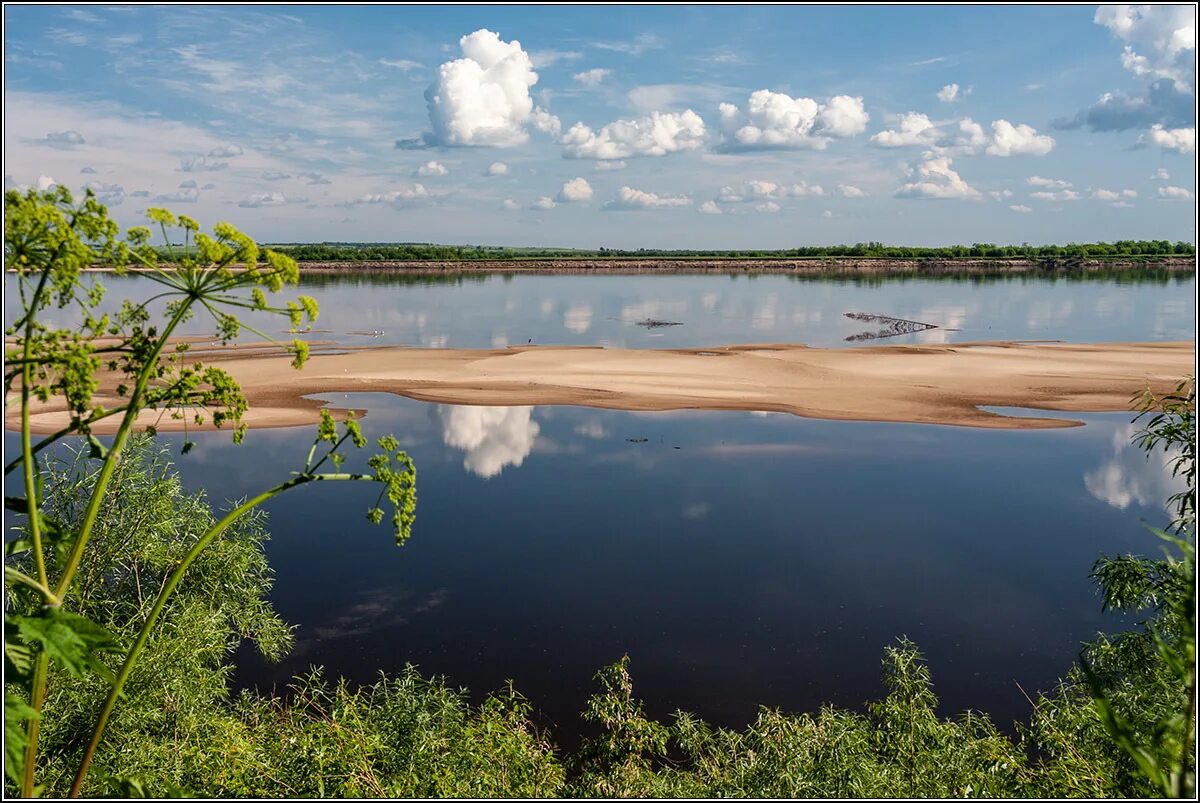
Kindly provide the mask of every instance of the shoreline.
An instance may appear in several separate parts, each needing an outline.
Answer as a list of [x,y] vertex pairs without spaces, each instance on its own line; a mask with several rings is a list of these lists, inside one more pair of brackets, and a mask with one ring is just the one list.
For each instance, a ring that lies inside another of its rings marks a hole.
[[[522,258],[503,260],[298,261],[301,274],[357,274],[380,273],[420,275],[477,274],[721,274],[738,275],[775,274],[819,277],[824,276],[1016,276],[1026,275],[1065,277],[1112,272],[1146,272],[1150,274],[1196,274],[1197,258],[1188,256],[1148,256],[1141,258],[1126,257],[992,258],[890,258],[854,257],[732,258],[691,257]],[[113,272],[112,267],[94,266],[86,270],[94,272]],[[145,269],[131,268],[131,274]]]
[[[302,372],[290,367],[291,358],[253,344],[193,349],[190,358],[225,368],[241,385],[251,407],[245,419],[251,428],[289,427],[317,422],[324,402],[308,397],[329,393],[388,392],[425,402],[496,406],[565,405],[644,411],[685,409],[783,412],[816,419],[936,424],[1001,429],[1045,429],[1083,425],[1067,417],[1017,417],[986,411],[982,407],[1017,408],[1065,413],[1132,411],[1131,398],[1148,387],[1160,394],[1174,389],[1180,379],[1194,370],[1195,345],[1192,341],[1088,344],[1001,341],[929,346],[878,346],[853,349],[812,348],[795,344],[753,344],[665,350],[562,346],[526,346],[478,350],[410,348],[389,346],[338,347],[314,352]],[[68,422],[62,403],[36,406],[30,421],[39,435],[57,431]],[[103,374],[94,404],[116,406],[118,377]],[[138,425],[156,424],[161,431],[182,430],[184,423],[157,411],[148,411]],[[8,405],[6,427],[19,425],[19,408]],[[109,419],[94,427],[98,434],[114,431],[117,422]]]

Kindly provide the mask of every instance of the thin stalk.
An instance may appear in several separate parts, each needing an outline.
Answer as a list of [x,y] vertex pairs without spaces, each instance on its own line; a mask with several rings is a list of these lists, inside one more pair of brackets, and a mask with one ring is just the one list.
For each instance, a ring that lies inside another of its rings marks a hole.
[[130,649],[101,710],[70,791],[70,798],[78,797],[109,718],[123,687],[161,614],[168,600],[186,571],[203,550],[218,536],[244,515],[262,503],[295,487],[314,481],[338,480],[343,481],[374,481],[374,476],[358,474],[306,474],[273,487],[233,509],[196,541],[165,582],[133,645]]
[[[23,798],[33,798],[33,792],[40,722],[40,716],[30,720],[28,728],[28,740],[25,752],[24,769],[21,787],[21,794]],[[45,689],[49,658],[44,650],[39,652],[36,660],[33,679],[33,691],[31,699],[31,707],[40,715],[45,693]]]
[[[27,363],[22,370],[21,406],[22,420],[21,430],[24,465],[24,481],[32,546],[39,583],[43,586],[48,586],[48,582],[41,540],[41,526],[33,465],[30,418],[30,388],[33,378],[33,366]],[[37,715],[29,720],[27,728],[27,744],[21,789],[23,797],[32,797],[42,703],[44,698],[48,661],[48,654],[44,650],[39,653],[36,661],[30,696],[31,707]],[[25,329],[24,358],[30,359],[34,319],[33,315],[49,276],[49,269],[43,273],[32,299],[33,304],[26,318]]]
[[139,375],[127,406],[126,412],[103,466],[82,521],[79,532],[55,593],[61,600],[65,597],[76,572],[99,511],[100,506],[129,434],[140,410],[140,401],[149,379],[150,372],[157,364],[158,358],[174,330],[182,320],[191,306],[190,302],[181,305],[160,336],[153,351]]

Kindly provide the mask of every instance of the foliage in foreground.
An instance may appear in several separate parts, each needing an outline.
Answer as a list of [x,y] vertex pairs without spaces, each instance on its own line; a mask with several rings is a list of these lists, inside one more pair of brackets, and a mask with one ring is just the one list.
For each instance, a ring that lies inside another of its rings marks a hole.
[[[290,635],[263,599],[272,578],[261,553],[262,519],[248,520],[214,548],[181,589],[126,689],[129,699],[114,724],[115,737],[101,748],[84,794],[184,794],[219,796],[493,797],[497,796],[792,797],[1141,797],[1190,793],[1194,786],[1194,735],[1188,726],[1193,688],[1179,675],[1174,653],[1194,652],[1194,627],[1186,601],[1194,608],[1194,507],[1175,497],[1182,552],[1157,560],[1127,556],[1101,559],[1094,571],[1109,607],[1148,611],[1146,626],[1088,645],[1083,668],[1073,669],[1055,691],[1038,697],[1016,740],[1000,732],[987,717],[969,712],[952,719],[939,718],[931,675],[915,645],[903,639],[885,650],[883,668],[888,694],[859,712],[826,707],[815,713],[794,715],[765,707],[745,730],[715,728],[682,711],[667,723],[649,719],[634,693],[628,657],[601,671],[583,716],[599,733],[566,756],[533,723],[529,704],[510,688],[473,707],[464,693],[410,669],[359,689],[314,673],[296,680],[289,698],[228,694],[229,653],[242,638],[251,637],[268,656],[285,649]],[[176,551],[212,517],[201,497],[183,494],[162,453],[148,441],[136,441],[125,457],[123,481],[110,489],[97,537],[106,545],[86,574],[115,581],[88,585],[84,611],[122,639],[137,629],[138,587],[160,583]],[[103,692],[103,683],[55,672],[45,709],[54,725],[41,741],[49,794],[64,791],[82,745],[74,723]],[[1154,401],[1170,411],[1148,425],[1149,445],[1184,446],[1178,468],[1194,493],[1194,396]],[[64,465],[52,468],[47,479],[48,497],[66,500],[78,497],[92,479]],[[233,593],[213,594],[210,589],[232,585]]]
[[[20,448],[5,468],[5,509],[23,518],[24,534],[5,543],[5,778],[28,798],[44,783],[39,736],[60,726],[45,709],[51,675],[65,672],[86,682],[102,680],[106,691],[78,732],[91,734],[78,759],[71,795],[80,793],[115,709],[128,700],[126,685],[180,585],[189,585],[192,564],[205,565],[207,551],[267,500],[313,482],[367,482],[381,485],[379,498],[366,517],[380,524],[386,495],[397,545],[410,535],[415,506],[415,467],[393,436],[382,437],[365,473],[341,472],[345,446],[364,447],[367,442],[356,422],[348,419],[341,430],[326,410],[304,464],[286,479],[243,502],[190,538],[158,585],[143,591],[135,568],[139,604],[134,629],[113,630],[85,614],[87,593],[109,582],[105,571],[88,575],[83,570],[109,555],[116,571],[130,560],[126,542],[99,544],[103,508],[135,430],[152,432],[163,414],[185,423],[232,425],[235,443],[243,437],[248,401],[229,372],[187,358],[189,340],[176,338],[178,327],[198,313],[211,317],[221,344],[235,340],[243,328],[265,335],[238,317],[245,312],[286,316],[294,329],[319,314],[316,300],[306,296],[274,307],[266,296],[300,280],[296,262],[278,252],[260,251],[252,239],[225,222],[206,235],[195,220],[152,207],[146,213],[168,243],[174,230],[185,248],[164,266],[146,227],[133,227],[123,235],[90,190],[78,204],[65,187],[52,191],[5,192],[4,263],[15,275],[16,317],[5,324],[4,385],[6,405],[19,413]],[[47,495],[41,453],[72,435],[85,437],[88,449],[80,454],[92,481],[72,486],[75,493]],[[101,311],[105,288],[84,273],[97,260],[123,271],[134,264],[160,292],[140,305],[126,300],[115,314]],[[65,426],[34,443],[35,418],[49,404],[66,418]],[[49,326],[43,313],[52,306],[71,311],[74,320],[63,326]],[[307,360],[308,344],[296,338],[287,348],[297,369]],[[93,427],[116,424],[107,446],[93,434]],[[148,305],[160,299],[165,307],[161,329]],[[112,598],[113,606],[127,605],[128,599]],[[183,453],[193,447],[185,435]]]

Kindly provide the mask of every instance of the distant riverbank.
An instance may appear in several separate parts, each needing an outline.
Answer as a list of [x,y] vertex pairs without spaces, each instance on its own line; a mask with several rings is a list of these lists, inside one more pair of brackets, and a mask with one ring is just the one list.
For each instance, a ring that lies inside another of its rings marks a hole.
[[614,274],[653,273],[742,273],[828,275],[977,275],[1145,272],[1193,273],[1197,269],[1194,256],[1162,256],[1157,257],[1089,258],[913,258],[909,259],[857,257],[777,258],[545,258],[490,260],[304,261],[299,263],[302,271],[308,273],[339,273],[380,271],[414,273],[610,273]]
[[[957,258],[828,257],[776,258],[670,258],[648,257],[473,259],[455,260],[385,260],[298,261],[301,272],[309,274],[344,274],[386,273],[415,275],[494,274],[774,274],[807,276],[938,277],[1029,275],[1034,276],[1154,277],[1195,275],[1196,257],[1185,256],[1006,258],[961,257]],[[97,264],[88,270],[111,273],[112,267]],[[130,267],[130,273],[145,269]]]

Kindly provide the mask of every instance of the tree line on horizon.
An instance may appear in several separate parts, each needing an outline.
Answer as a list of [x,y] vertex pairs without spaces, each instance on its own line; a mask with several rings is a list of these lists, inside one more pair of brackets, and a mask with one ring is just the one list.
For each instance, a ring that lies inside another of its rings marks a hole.
[[851,245],[807,246],[776,250],[630,249],[587,249],[483,246],[477,245],[458,246],[427,243],[361,243],[339,242],[270,244],[272,248],[300,261],[394,261],[417,260],[452,261],[542,259],[700,258],[755,259],[780,259],[842,257],[897,259],[991,258],[996,259],[1030,258],[1045,259],[1195,256],[1195,245],[1183,241],[1153,240],[1121,240],[1116,242],[1072,243],[1064,245],[1000,245],[988,243],[934,247],[894,246],[875,241]]

